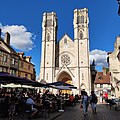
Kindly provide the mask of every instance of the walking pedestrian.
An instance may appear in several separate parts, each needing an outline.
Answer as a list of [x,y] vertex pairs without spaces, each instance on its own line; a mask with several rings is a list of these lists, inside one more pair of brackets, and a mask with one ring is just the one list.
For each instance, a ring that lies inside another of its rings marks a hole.
[[84,92],[82,97],[82,101],[83,111],[83,115],[86,116],[87,114],[89,102],[89,96],[88,98],[87,92]]
[[91,91],[90,99],[90,103],[92,108],[93,114],[96,114],[96,107],[98,100],[96,94],[95,95],[94,91]]
[[101,92],[100,95],[100,103],[103,103],[103,96]]

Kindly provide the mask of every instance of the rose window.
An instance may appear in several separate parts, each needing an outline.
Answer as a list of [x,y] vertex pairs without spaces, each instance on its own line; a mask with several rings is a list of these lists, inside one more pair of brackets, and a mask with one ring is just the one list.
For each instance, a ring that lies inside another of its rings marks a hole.
[[65,54],[61,56],[61,63],[66,65],[70,64],[70,57],[66,54]]

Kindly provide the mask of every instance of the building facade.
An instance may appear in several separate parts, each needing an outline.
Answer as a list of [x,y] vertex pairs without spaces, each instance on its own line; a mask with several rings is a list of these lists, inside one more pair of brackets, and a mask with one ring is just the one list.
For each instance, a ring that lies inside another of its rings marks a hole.
[[111,72],[111,76],[112,90],[112,95],[113,93],[116,97],[120,97],[120,37],[119,35],[116,39],[115,43],[114,44],[114,51],[113,52],[109,52],[108,54],[108,58],[109,70]]
[[73,90],[73,94],[74,93],[82,94],[81,93],[82,90],[86,90],[89,94],[91,90],[91,76],[90,69],[89,50],[89,28],[88,23],[89,25],[88,11],[85,7],[84,9],[75,9],[74,12],[74,18],[73,22],[74,30],[74,40],[72,40],[66,33],[58,43],[57,40],[57,26],[58,28],[56,12],[55,14],[54,12],[48,13],[44,13],[43,15],[42,28],[42,53],[41,57],[40,76],[39,81],[44,80],[48,83],[59,81],[67,82],[72,84],[78,88],[77,90]]
[[[1,39],[1,36],[0,37],[0,72],[6,72],[11,74],[12,75],[18,76],[20,77],[24,77],[28,79],[34,80],[36,79],[36,75],[35,71],[34,66],[31,62],[30,59],[32,58],[29,56],[24,56],[24,52],[21,57],[21,54],[16,52],[10,45],[10,34],[8,32],[5,34],[5,38],[4,41],[2,37]],[[1,28],[0,30],[0,35],[1,35]]]
[[109,73],[108,68],[104,68],[103,66],[103,71],[101,72],[97,72],[94,83],[94,90],[96,93],[99,99],[100,95],[102,95],[106,92],[107,92],[110,99],[111,94],[111,81],[110,83],[111,76],[110,71]]
[[24,56],[24,52],[20,52],[18,53],[19,55],[19,67],[18,76],[27,78],[33,80],[34,80],[37,78],[35,77],[36,75],[35,71],[34,66],[31,62],[31,56]]

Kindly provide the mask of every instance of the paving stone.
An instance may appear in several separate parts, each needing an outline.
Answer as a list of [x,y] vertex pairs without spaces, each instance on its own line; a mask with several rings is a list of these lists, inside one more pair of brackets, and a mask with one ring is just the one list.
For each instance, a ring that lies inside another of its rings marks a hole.
[[[88,111],[88,116],[87,114],[84,118],[83,113],[83,112],[81,108],[80,109],[80,104],[75,105],[77,106],[71,107],[65,107],[65,108],[64,112],[60,113],[61,112],[50,113],[50,117],[45,117],[47,118],[40,116],[39,118],[35,119],[32,120],[120,120],[120,110],[116,111],[112,108],[110,111],[109,107],[105,104],[98,104],[97,107],[97,114],[92,115],[94,114],[92,114],[91,106],[89,106]],[[19,115],[15,116],[14,115],[14,120],[27,120],[27,114],[25,113],[20,113]],[[0,120],[8,120],[8,117],[0,117]]]
[[91,108],[91,106],[89,106],[88,113],[86,116],[83,116],[83,112],[82,109],[80,109],[79,105],[77,105],[74,107],[70,107],[66,108],[64,114],[63,114],[54,120],[120,120],[120,110],[118,111],[116,111],[113,109],[110,110],[107,106],[106,104],[98,104],[97,107],[97,114],[95,114],[93,115]]

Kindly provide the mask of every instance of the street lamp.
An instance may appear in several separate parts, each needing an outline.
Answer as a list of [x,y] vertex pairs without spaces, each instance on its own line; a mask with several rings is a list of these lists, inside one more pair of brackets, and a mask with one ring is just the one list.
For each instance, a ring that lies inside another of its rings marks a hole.
[[118,9],[118,14],[120,17],[120,0],[116,0],[118,1],[119,8]]

